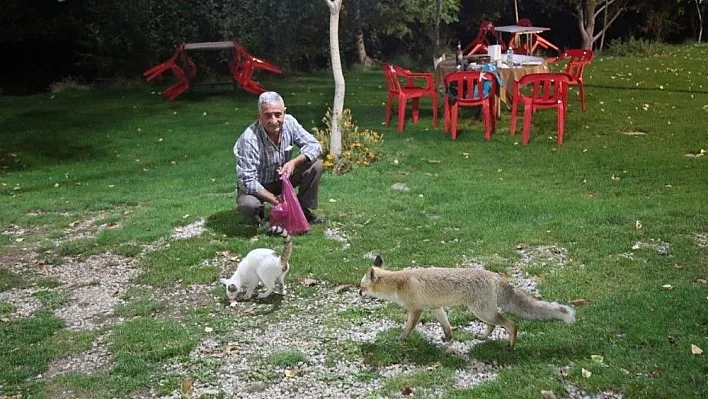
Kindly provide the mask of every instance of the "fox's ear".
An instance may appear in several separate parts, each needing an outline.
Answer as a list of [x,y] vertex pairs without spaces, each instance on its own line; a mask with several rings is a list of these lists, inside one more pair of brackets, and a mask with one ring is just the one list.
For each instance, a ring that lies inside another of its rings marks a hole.
[[379,267],[383,267],[383,261],[380,255],[377,255],[373,263],[374,266]]
[[376,275],[375,270],[373,267],[369,269],[368,273],[368,277],[369,281],[373,282],[376,278]]

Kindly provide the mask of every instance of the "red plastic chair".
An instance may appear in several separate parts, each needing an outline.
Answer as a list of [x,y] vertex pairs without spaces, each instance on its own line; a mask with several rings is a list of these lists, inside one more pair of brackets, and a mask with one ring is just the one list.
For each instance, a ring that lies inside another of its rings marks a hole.
[[[452,140],[456,140],[459,109],[461,107],[481,106],[484,120],[484,125],[485,139],[489,142],[492,133],[496,131],[496,104],[495,95],[497,88],[496,78],[490,73],[478,71],[470,71],[468,72],[457,72],[449,74],[444,79],[446,90],[444,102],[445,132],[450,132]],[[484,94],[485,90],[486,85],[487,95]]]
[[[487,53],[489,45],[498,43],[501,47],[501,52],[505,51],[506,47],[496,31],[492,22],[488,20],[483,20],[478,31],[477,35],[463,50],[463,54],[472,55],[478,53]],[[496,41],[492,44],[489,39],[490,36]]]
[[[537,73],[523,76],[519,80],[514,82],[514,94],[512,103],[511,126],[511,135],[515,135],[516,131],[516,121],[519,102],[524,103],[524,114],[522,144],[527,145],[529,141],[532,114],[539,109],[557,109],[557,141],[560,146],[563,142],[564,134],[564,128],[567,104],[567,87],[572,78],[568,75],[564,73]],[[526,85],[531,87],[525,89]]]
[[[545,49],[553,48],[555,51],[559,51],[558,47],[538,34],[539,33],[532,33],[532,40],[533,44],[529,50],[524,42],[515,47],[516,41],[517,43],[518,34],[513,34],[511,38],[508,43],[508,46],[513,48],[514,53],[521,54],[526,54],[531,55],[539,46]],[[516,25],[524,27],[532,27],[533,25],[529,18],[522,18],[517,21]]]
[[241,86],[243,90],[253,94],[260,94],[267,91],[260,83],[253,79],[253,74],[256,69],[261,69],[276,73],[282,73],[278,67],[262,59],[255,57],[246,51],[244,47],[239,44],[234,44],[234,60],[229,62],[229,70],[234,80]]
[[[382,67],[388,86],[385,125],[390,125],[392,103],[395,96],[398,100],[398,132],[402,132],[404,128],[406,105],[408,99],[412,99],[413,113],[413,122],[417,123],[419,119],[419,102],[420,98],[430,96],[432,100],[433,114],[433,127],[437,128],[437,94],[434,77],[431,73],[414,73],[401,67],[391,64],[383,63]],[[420,82],[424,80],[424,86],[416,85],[416,82]]]
[[570,49],[564,51],[558,58],[547,60],[550,63],[567,60],[567,63],[564,72],[571,76],[572,80],[568,84],[572,86],[578,86],[581,104],[582,113],[586,111],[584,92],[583,75],[585,66],[589,64],[592,61],[594,54],[592,50],[575,49]]
[[183,43],[171,58],[145,71],[144,75],[147,81],[151,81],[169,70],[173,73],[178,81],[161,93],[169,100],[173,100],[187,90],[190,85],[190,80],[196,76],[196,66],[189,56],[185,53],[185,46]]

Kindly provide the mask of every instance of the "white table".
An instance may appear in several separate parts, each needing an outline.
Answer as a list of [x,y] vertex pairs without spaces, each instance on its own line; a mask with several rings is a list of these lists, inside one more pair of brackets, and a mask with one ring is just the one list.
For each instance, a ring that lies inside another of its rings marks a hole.
[[532,39],[534,34],[538,34],[550,30],[550,28],[544,27],[528,27],[516,25],[509,25],[505,26],[499,26],[494,29],[498,32],[503,32],[513,34],[522,35],[526,35],[526,44],[527,54],[531,56],[532,50]]

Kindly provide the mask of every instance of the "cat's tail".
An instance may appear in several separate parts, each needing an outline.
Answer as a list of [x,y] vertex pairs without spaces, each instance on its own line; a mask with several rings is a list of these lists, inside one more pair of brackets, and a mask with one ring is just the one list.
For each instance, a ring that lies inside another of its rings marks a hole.
[[292,251],[293,247],[292,242],[292,238],[286,229],[278,226],[271,226],[267,233],[273,235],[278,235],[284,238],[284,248],[282,253],[280,257],[281,263],[281,270],[285,273],[288,269],[288,264]]

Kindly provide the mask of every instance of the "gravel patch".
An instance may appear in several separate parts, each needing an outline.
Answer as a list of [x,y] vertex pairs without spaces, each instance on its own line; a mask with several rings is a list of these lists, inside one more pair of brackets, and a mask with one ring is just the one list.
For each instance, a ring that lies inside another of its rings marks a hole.
[[185,239],[201,235],[205,230],[205,218],[199,218],[194,222],[188,225],[180,227],[173,229],[172,236],[173,239]]
[[59,375],[71,372],[76,372],[88,374],[92,374],[111,364],[112,358],[108,350],[108,346],[110,334],[105,334],[98,337],[92,342],[92,346],[89,350],[53,361],[50,365],[47,371],[42,377],[46,379],[52,379]]
[[346,233],[339,228],[329,228],[324,231],[325,238],[339,242],[342,244],[342,249],[347,249],[350,245]]
[[[192,398],[218,396],[245,398],[367,398],[376,396],[389,379],[430,371],[435,365],[419,365],[407,361],[380,367],[371,366],[362,358],[361,345],[375,342],[380,333],[403,326],[379,314],[385,302],[360,300],[355,290],[339,290],[320,284],[307,284],[308,295],[295,296],[292,292],[280,300],[252,301],[237,309],[227,307],[220,296],[213,294],[219,283],[185,286],[178,282],[173,287],[161,288],[138,285],[130,282],[139,274],[139,259],[143,254],[170,246],[171,241],[198,236],[204,232],[204,218],[186,226],[175,228],[170,237],[145,246],[139,258],[128,258],[108,253],[91,256],[84,260],[64,258],[61,265],[44,265],[33,250],[19,251],[1,265],[17,273],[53,279],[60,282],[60,286],[52,289],[37,288],[15,289],[0,293],[0,300],[13,304],[11,319],[28,317],[36,313],[42,305],[34,295],[42,289],[67,294],[68,304],[55,310],[55,314],[65,320],[68,330],[93,330],[123,322],[112,314],[127,289],[133,288],[143,293],[140,298],[162,301],[168,305],[161,315],[173,318],[185,318],[195,309],[211,308],[220,327],[203,325],[204,336],[187,360],[164,365],[165,374],[195,378]],[[440,387],[418,388],[409,397],[441,397],[447,390],[470,388],[496,378],[501,368],[498,364],[479,362],[468,354],[480,340],[442,342],[442,330],[437,321],[419,324],[416,329],[428,342],[465,359],[465,368],[453,371],[452,384]],[[47,379],[69,372],[93,373],[111,366],[112,359],[108,349],[112,334],[108,331],[96,338],[88,350],[54,361],[42,378]],[[540,263],[563,267],[570,262],[565,249],[554,246],[534,247],[519,247],[520,261],[510,263],[508,275],[510,283],[532,294],[538,294],[537,281],[523,272],[526,266]],[[98,215],[84,221],[72,223],[65,233],[69,239],[83,238],[100,231],[96,222],[107,215]],[[202,266],[218,266],[224,275],[231,272],[240,258],[238,254],[225,251],[203,262]],[[588,395],[571,386],[565,386],[570,399],[622,399],[622,395]],[[306,361],[284,366],[271,359],[287,351],[298,351]],[[346,233],[337,227],[325,230],[326,238],[341,242],[344,249],[350,245]],[[485,324],[476,321],[457,327],[473,336],[484,331]],[[15,225],[1,233],[21,238],[29,233]],[[509,340],[505,329],[498,327],[487,340]],[[134,394],[135,398],[158,397],[156,389],[147,389]],[[163,399],[183,398],[178,386]],[[485,261],[470,259],[464,266],[484,267]],[[373,259],[374,253],[366,253],[364,257]],[[288,280],[290,286],[298,281]]]
[[[361,301],[355,291],[333,294],[330,288],[317,286],[313,295],[306,298],[286,297],[279,312],[289,314],[287,318],[264,325],[257,323],[234,324],[232,331],[222,336],[215,334],[204,339],[190,355],[191,367],[180,363],[168,365],[164,371],[184,376],[207,375],[202,381],[195,381],[194,397],[223,394],[231,397],[268,398],[299,397],[304,398],[356,398],[371,397],[381,388],[387,379],[429,370],[431,366],[403,363],[375,368],[368,366],[358,353],[347,353],[344,349],[375,341],[377,335],[389,329],[401,327],[398,323],[370,314],[385,304],[378,301]],[[455,385],[444,389],[467,388],[496,377],[499,366],[471,360],[465,369],[457,370],[454,377]],[[473,346],[482,342],[477,340],[447,344],[442,342],[442,331],[437,322],[418,325],[417,331],[433,344],[445,347],[447,351],[465,356]],[[308,361],[284,368],[267,359],[274,354],[294,350],[300,352]],[[342,317],[341,313],[358,308],[364,310],[365,317],[357,318]],[[233,318],[243,318],[256,311],[249,308],[236,312]],[[482,322],[467,327],[472,331],[483,331]],[[163,398],[180,398],[181,393],[176,390]],[[490,339],[504,339],[505,335],[499,330]],[[356,377],[369,372],[373,377],[363,380]],[[245,304],[257,308],[263,305]]]

